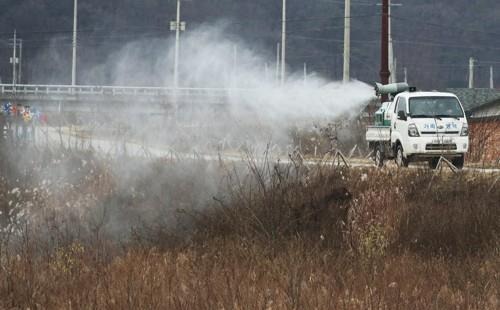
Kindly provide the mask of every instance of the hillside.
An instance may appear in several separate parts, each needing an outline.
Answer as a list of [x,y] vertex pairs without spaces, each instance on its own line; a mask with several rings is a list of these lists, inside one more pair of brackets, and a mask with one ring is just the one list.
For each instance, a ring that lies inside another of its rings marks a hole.
[[[403,6],[392,9],[395,48],[400,78],[404,66],[408,67],[409,81],[422,88],[463,87],[467,85],[468,59],[474,57],[478,59],[477,86],[488,86],[489,66],[494,64],[499,78],[500,22],[500,3],[496,0],[467,1],[463,0],[423,1],[400,0]],[[175,1],[87,0],[79,2],[79,33],[78,82],[84,84],[109,84],[117,82],[116,75],[132,75],[122,82],[132,85],[145,84],[168,84],[164,77],[172,68],[172,59],[165,51],[172,42],[173,33],[169,32],[169,23],[175,16]],[[23,81],[31,83],[68,83],[70,76],[72,17],[72,1],[30,0],[0,0],[0,75],[3,81],[11,81],[11,68],[8,62],[12,52],[7,42],[15,28],[24,42]],[[310,71],[331,79],[340,79],[342,73],[343,1],[324,0],[310,1],[289,0],[288,51],[287,63],[293,70],[301,72],[305,61]],[[281,1],[257,0],[253,1],[233,0],[184,1],[182,13],[183,19],[188,23],[187,32],[191,32],[203,25],[218,25],[224,35],[237,42],[243,42],[253,50],[265,56],[270,66],[273,65],[276,45],[280,38]],[[368,83],[379,79],[380,6],[373,5],[379,0],[358,0],[352,4],[352,76]],[[142,65],[120,72],[114,59],[128,50],[130,42],[139,42],[139,50],[126,56]],[[141,76],[151,76],[147,81],[141,81]]]

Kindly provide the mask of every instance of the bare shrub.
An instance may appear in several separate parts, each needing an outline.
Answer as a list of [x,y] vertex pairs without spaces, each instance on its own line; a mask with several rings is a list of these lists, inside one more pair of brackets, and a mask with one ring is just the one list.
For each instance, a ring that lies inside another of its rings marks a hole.
[[493,178],[477,175],[472,177],[462,174],[450,179],[442,177],[433,183],[431,191],[422,196],[422,187],[413,187],[411,195],[420,199],[408,201],[401,218],[399,229],[399,246],[411,249],[423,254],[443,254],[458,255],[477,254],[496,246],[500,235],[500,209],[496,206],[500,200],[500,189],[498,185],[493,191],[489,190]]
[[[325,165],[307,168],[251,157],[244,163],[213,163],[200,159],[178,158],[144,161],[123,157],[119,159],[101,158],[92,153],[48,151],[33,159],[29,173],[20,169],[19,160],[29,162],[29,156],[17,158],[16,164],[1,172],[0,195],[0,220],[0,308],[85,308],[108,309],[139,308],[198,309],[214,308],[237,309],[364,309],[371,308],[454,309],[459,308],[498,309],[500,287],[499,214],[497,205],[500,189],[495,176],[470,173],[436,175],[426,170],[398,169],[347,169]],[[14,223],[15,230],[6,234],[7,223]],[[26,209],[26,217],[13,216]]]
[[480,162],[484,164],[492,164],[490,163],[498,164],[500,159],[500,153],[498,149],[499,137],[498,132],[500,129],[500,121],[497,119],[487,119],[472,120],[470,126],[470,148],[468,156],[471,162]]
[[238,237],[258,240],[266,243],[283,242],[288,239],[298,237],[305,240],[309,240],[313,243],[323,240],[323,244],[338,247],[342,245],[342,228],[347,222],[349,203],[352,197],[342,179],[342,170],[323,170],[320,166],[312,170],[303,170],[291,164],[274,164],[266,160],[260,166],[256,160],[249,159],[247,168],[250,173],[243,176],[236,170],[230,171],[226,177],[227,187],[227,192],[223,192],[222,197],[214,197],[215,204],[208,210],[197,216],[196,227],[201,230],[200,236]]

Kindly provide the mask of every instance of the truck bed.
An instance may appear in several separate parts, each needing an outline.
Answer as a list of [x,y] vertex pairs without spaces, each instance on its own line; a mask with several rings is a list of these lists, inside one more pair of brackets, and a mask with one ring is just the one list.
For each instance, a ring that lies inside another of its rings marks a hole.
[[390,141],[391,133],[391,127],[389,126],[367,126],[366,137],[366,141],[369,142]]

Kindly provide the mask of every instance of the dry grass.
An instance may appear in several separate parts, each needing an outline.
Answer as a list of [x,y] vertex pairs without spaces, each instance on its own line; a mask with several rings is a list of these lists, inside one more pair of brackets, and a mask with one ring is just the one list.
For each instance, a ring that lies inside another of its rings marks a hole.
[[[269,309],[377,309],[385,308],[444,309],[497,309],[500,305],[500,210],[497,205],[500,200],[500,184],[493,185],[494,177],[480,174],[434,175],[426,170],[333,169],[329,167],[304,168],[249,160],[247,164],[227,165],[199,160],[165,160],[138,162],[131,159],[98,159],[92,153],[48,152],[43,156],[13,154],[19,164],[7,166],[2,162],[0,189],[0,308],[66,308]],[[29,164],[29,172],[21,168]]]

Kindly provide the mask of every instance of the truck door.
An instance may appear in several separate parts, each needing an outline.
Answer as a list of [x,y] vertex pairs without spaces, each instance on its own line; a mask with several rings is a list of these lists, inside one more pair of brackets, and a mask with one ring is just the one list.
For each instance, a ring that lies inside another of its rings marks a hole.
[[[400,141],[403,147],[403,150],[409,150],[408,136],[408,132],[407,111],[407,100],[403,97],[398,97],[394,112],[392,116],[392,130],[391,141],[396,144],[396,141]],[[400,117],[400,113],[404,113],[404,117]]]

